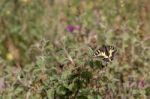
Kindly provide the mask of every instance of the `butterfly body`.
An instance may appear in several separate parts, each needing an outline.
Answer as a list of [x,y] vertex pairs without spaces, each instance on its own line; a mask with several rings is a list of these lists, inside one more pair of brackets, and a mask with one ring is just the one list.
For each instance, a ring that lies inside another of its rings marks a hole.
[[103,61],[107,62],[111,62],[112,61],[117,50],[116,50],[114,46],[107,45],[103,45],[103,46],[94,52],[93,56],[97,58],[98,57],[102,58]]

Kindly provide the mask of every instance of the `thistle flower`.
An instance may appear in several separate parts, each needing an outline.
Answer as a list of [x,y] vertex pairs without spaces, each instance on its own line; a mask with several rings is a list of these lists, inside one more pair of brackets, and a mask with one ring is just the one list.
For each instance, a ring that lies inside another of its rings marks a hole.
[[68,27],[66,28],[68,32],[73,32],[75,30],[75,26],[71,25],[68,25],[70,26],[66,26]]
[[67,31],[69,32],[73,32],[75,30],[80,31],[81,29],[82,28],[78,25],[68,25],[66,28]]
[[140,80],[142,81],[139,81],[138,86],[140,88],[144,88],[145,84],[144,80]]

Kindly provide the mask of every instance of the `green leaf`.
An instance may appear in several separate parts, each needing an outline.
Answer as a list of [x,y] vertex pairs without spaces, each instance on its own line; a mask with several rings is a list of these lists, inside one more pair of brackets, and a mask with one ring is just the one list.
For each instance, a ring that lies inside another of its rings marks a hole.
[[63,80],[68,79],[68,78],[71,73],[71,71],[70,70],[63,72],[63,73],[61,77]]
[[69,90],[72,91],[77,90],[77,84],[73,83],[71,83],[68,87]]
[[60,85],[57,89],[56,91],[58,95],[65,95],[67,91],[67,88],[63,87],[65,86]]
[[81,73],[81,77],[84,78],[88,83],[92,77],[92,73],[88,71],[85,71]]
[[149,94],[150,96],[150,87],[148,87],[145,89],[147,97]]
[[47,95],[48,99],[54,99],[54,89],[50,89],[47,91]]

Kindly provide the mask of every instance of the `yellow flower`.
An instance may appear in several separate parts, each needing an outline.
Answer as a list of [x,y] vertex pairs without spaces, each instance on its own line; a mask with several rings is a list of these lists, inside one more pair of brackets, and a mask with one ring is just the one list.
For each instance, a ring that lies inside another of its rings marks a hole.
[[22,0],[23,3],[26,3],[30,0]]
[[12,61],[14,58],[12,54],[11,53],[7,53],[6,56],[7,60]]

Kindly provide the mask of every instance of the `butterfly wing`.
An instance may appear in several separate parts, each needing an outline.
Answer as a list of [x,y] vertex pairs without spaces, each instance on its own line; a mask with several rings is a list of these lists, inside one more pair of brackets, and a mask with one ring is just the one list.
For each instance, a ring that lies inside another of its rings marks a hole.
[[112,46],[109,46],[109,57],[111,61],[112,61],[117,50]]
[[93,56],[95,57],[99,57],[103,59],[105,62],[109,62],[113,60],[115,52],[116,52],[116,49],[112,46],[106,45],[108,46],[104,45],[101,47],[101,48],[95,51]]
[[103,45],[101,48],[95,51],[93,56],[96,57],[104,58],[108,58],[108,55],[106,55],[106,49]]

